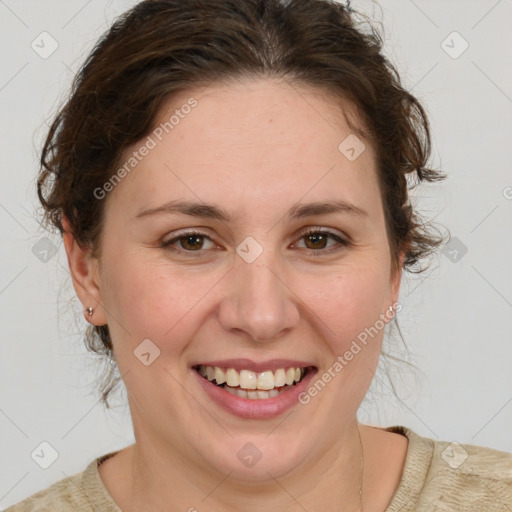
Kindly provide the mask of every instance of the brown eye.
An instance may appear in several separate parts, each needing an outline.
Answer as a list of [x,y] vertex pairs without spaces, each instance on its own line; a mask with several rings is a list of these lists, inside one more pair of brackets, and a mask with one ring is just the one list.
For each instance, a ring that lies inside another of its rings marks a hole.
[[[328,237],[322,233],[318,232],[317,233],[309,234],[304,237],[306,241],[306,246],[311,249],[325,249]],[[310,243],[312,245],[307,245]]]
[[203,249],[208,249],[204,247],[206,240],[211,244],[209,248],[215,246],[209,236],[204,233],[192,231],[182,234],[167,241],[161,243],[162,248],[168,249],[180,253],[188,253],[195,252],[200,253],[204,252]]
[[183,237],[177,238],[180,242],[181,247],[186,250],[196,250],[201,249],[204,242],[202,235],[189,235]]
[[[352,245],[349,241],[344,239],[337,235],[328,231],[317,229],[311,229],[302,234],[301,240],[305,241],[306,249],[311,249],[311,254],[320,255],[335,252],[342,249],[347,246]],[[335,243],[328,245],[329,239],[334,240]]]

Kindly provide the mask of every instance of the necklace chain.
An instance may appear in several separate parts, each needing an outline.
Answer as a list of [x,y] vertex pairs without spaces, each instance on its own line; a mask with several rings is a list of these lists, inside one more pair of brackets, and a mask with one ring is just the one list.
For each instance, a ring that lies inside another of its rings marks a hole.
[[360,508],[361,512],[363,512],[362,498],[363,490],[363,485],[364,465],[364,461],[363,446],[360,433],[359,424],[358,422],[357,427],[358,435],[360,444],[361,452],[361,467],[360,488],[359,492],[360,500]]

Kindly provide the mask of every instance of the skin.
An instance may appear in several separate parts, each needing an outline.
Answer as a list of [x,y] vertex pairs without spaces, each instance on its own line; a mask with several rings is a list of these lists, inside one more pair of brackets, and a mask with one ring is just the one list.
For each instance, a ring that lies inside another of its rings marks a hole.
[[[371,326],[398,299],[401,271],[393,272],[373,149],[367,141],[365,151],[352,162],[337,147],[352,131],[336,101],[325,92],[268,78],[183,91],[162,106],[160,120],[165,120],[193,95],[199,103],[106,197],[101,260],[92,259],[75,241],[67,223],[64,241],[75,289],[84,307],[95,307],[91,323],[99,326],[108,323],[120,372],[126,385],[136,441],[98,468],[106,488],[124,511],[141,510],[277,511],[320,510],[337,512],[359,510],[360,449],[356,412],[371,382],[381,350],[382,329],[308,405],[296,404],[289,412],[270,420],[245,420],[222,410],[204,394],[190,366],[199,360],[246,357],[256,360],[288,358],[310,361],[322,375],[364,329]],[[398,486],[407,450],[407,438],[369,426],[360,426],[364,455],[363,510],[384,510]],[[234,218],[228,222],[173,214],[135,218],[138,212],[176,199],[213,203],[226,209]],[[284,216],[294,204],[334,199],[349,201],[368,212],[365,217],[340,211],[291,221]],[[173,245],[182,255],[160,244],[182,234],[186,227],[206,232],[195,251],[182,239]],[[249,235],[263,247],[263,253],[251,264],[239,257],[235,248]],[[159,348],[161,355],[146,367],[132,353],[148,337]],[[326,229],[352,242],[344,247],[330,237],[325,245],[302,235],[307,227]],[[263,457],[250,469],[241,464],[236,453],[249,441],[259,449]],[[144,141],[125,152],[128,157]],[[338,252],[321,251],[338,246]]]

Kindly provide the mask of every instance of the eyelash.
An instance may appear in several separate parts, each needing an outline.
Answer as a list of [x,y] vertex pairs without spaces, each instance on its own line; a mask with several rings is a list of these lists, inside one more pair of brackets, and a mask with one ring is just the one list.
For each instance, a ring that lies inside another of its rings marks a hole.
[[[346,240],[331,232],[320,228],[310,228],[300,234],[299,240],[311,235],[316,234],[326,235],[334,239],[338,243],[338,247],[332,247],[325,249],[308,249],[311,253],[319,253],[314,256],[320,256],[337,252],[351,245],[350,241]],[[191,251],[175,247],[171,247],[178,241],[194,235],[203,237],[213,242],[209,236],[206,233],[194,230],[189,230],[167,241],[161,243],[161,247],[167,249],[171,250],[180,254],[192,254],[196,257],[201,255],[204,251],[204,250]]]

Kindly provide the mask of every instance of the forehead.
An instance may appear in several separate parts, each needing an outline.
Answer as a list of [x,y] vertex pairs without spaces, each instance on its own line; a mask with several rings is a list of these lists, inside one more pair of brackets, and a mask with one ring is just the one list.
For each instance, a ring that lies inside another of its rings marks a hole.
[[[177,197],[197,200],[206,199],[219,203],[229,202],[238,207],[260,201],[274,199],[276,205],[297,202],[307,193],[307,200],[324,199],[327,192],[333,198],[333,191],[339,190],[345,199],[354,202],[362,195],[372,195],[376,190],[374,155],[370,144],[350,128],[345,115],[349,115],[351,123],[357,127],[358,119],[354,109],[322,90],[273,79],[262,79],[212,85],[206,88],[194,88],[174,94],[163,103],[149,137],[132,146],[125,153],[125,161],[144,144],[152,146],[111,194],[125,203],[127,196],[122,190],[129,189],[129,208],[136,205],[150,207]],[[347,158],[346,140],[361,144],[355,150],[365,149],[356,159]]]

